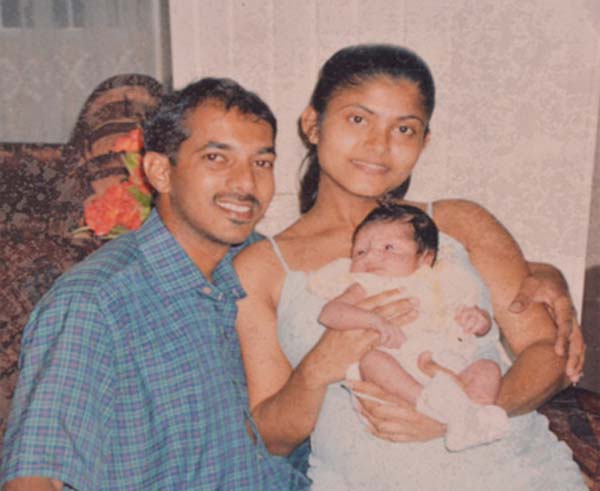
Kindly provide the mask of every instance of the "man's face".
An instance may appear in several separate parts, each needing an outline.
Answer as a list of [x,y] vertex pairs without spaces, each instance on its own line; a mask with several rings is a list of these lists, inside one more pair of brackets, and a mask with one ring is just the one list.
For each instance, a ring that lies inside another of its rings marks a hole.
[[231,245],[243,242],[263,216],[272,198],[274,191],[273,169],[275,158],[273,131],[268,123],[252,115],[242,114],[234,107],[227,112],[219,102],[207,101],[190,112],[185,122],[190,135],[180,146],[175,165],[169,167],[169,185],[165,192],[161,192],[161,200],[165,201],[165,207],[161,207],[161,215],[167,226],[182,243],[188,243],[194,247],[204,244],[224,251]]

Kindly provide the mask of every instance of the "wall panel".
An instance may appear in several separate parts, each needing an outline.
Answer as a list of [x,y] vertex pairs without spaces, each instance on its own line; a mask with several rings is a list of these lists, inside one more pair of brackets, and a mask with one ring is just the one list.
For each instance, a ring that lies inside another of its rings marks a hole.
[[229,0],[225,1],[171,0],[175,86],[202,75],[217,74],[231,76],[263,95],[274,108],[282,127],[278,141],[277,198],[261,229],[271,234],[296,217],[297,168],[304,152],[296,134],[296,120],[307,102],[320,64],[335,50],[350,43],[384,41],[407,45],[422,55],[433,69],[438,89],[437,109],[432,122],[432,140],[415,172],[411,199],[462,197],[476,200],[492,210],[514,233],[529,258],[554,262],[565,271],[577,303],[581,304],[600,90],[600,3],[588,0],[575,0],[567,4],[559,0],[506,1],[474,0],[339,0],[298,2],[293,0]]

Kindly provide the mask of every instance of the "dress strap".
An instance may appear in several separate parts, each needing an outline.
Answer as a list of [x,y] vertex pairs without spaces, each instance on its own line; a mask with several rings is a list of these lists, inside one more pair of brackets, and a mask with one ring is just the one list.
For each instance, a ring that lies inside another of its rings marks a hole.
[[432,217],[433,219],[433,201],[431,201],[427,203],[427,213],[431,219]]
[[277,243],[273,237],[271,236],[269,236],[265,237],[269,240],[276,255],[279,259],[286,273],[286,275],[290,271],[286,261],[285,260]]

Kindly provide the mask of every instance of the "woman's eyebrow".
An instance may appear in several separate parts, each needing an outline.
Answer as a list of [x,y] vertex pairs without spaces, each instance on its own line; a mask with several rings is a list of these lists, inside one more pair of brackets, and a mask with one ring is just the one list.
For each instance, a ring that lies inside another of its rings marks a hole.
[[[423,119],[416,115],[410,114],[408,115],[402,115],[397,117],[396,120],[401,121],[409,119],[414,119],[418,121],[425,127],[428,126]],[[343,109],[351,107],[355,107],[360,109],[370,114],[376,115],[376,112],[366,106],[359,103],[354,103],[346,105]]]

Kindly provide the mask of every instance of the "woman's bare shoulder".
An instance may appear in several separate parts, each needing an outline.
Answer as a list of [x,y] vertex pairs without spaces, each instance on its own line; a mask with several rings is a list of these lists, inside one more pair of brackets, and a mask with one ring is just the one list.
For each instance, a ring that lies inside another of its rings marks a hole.
[[493,214],[480,204],[472,201],[461,199],[450,199],[434,202],[434,219],[440,231],[457,239],[469,250],[475,247],[485,250],[503,250],[507,252],[516,253],[518,246],[508,230]]
[[457,216],[464,217],[472,216],[478,213],[489,214],[485,208],[477,203],[476,202],[464,199],[443,199],[430,202],[421,202],[406,200],[399,201],[400,204],[405,204],[417,207],[424,211],[433,213],[437,222],[437,215],[441,214],[444,219]]
[[239,253],[234,260],[234,266],[247,296],[243,302],[265,302],[271,305],[276,305],[278,301],[279,295],[285,279],[285,271],[280,260],[274,250],[270,240],[265,239],[257,242],[251,245]]
[[473,201],[465,199],[443,199],[432,202],[433,210],[436,215],[440,214],[445,218],[457,215],[461,217],[469,217],[481,214],[485,215],[489,213],[483,206]]
[[234,258],[234,266],[244,283],[247,278],[263,278],[275,275],[283,274],[284,270],[279,259],[276,254],[270,241],[266,239],[254,243],[243,250]]
[[476,202],[464,199],[446,199],[433,202],[433,217],[440,230],[445,233],[460,239],[466,234],[470,236],[469,232],[486,230],[490,228],[496,228],[500,225],[496,218],[484,207]]

